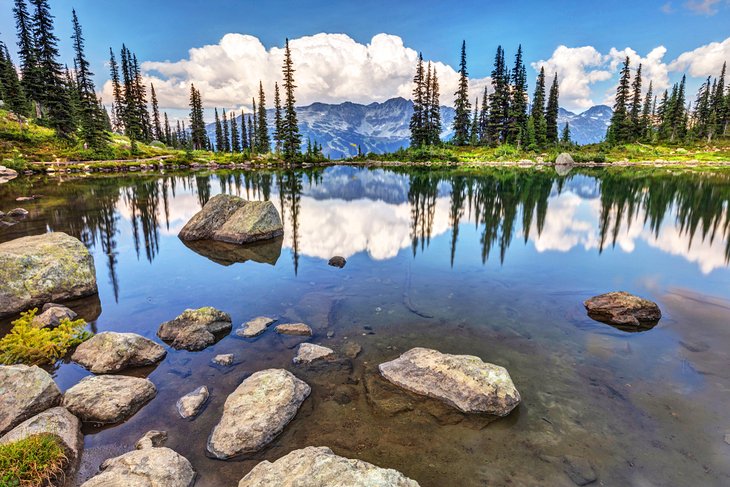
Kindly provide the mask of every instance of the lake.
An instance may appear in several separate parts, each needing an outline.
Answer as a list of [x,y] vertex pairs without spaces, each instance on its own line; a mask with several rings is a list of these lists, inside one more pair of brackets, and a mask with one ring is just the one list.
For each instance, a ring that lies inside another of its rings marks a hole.
[[[156,328],[188,308],[212,306],[231,314],[235,327],[259,315],[313,326],[312,342],[333,348],[340,356],[360,345],[359,355],[330,366],[307,368],[291,364],[299,341],[268,331],[256,339],[242,339],[232,333],[200,353],[168,348],[168,356],[156,366],[133,370],[129,374],[148,377],[159,389],[156,397],[125,423],[103,428],[84,425],[85,449],[79,482],[93,475],[103,460],[134,448],[135,441],[150,428],[169,431],[168,446],[188,458],[198,473],[197,486],[233,486],[257,463],[309,445],[330,447],[338,454],[397,469],[424,486],[573,485],[581,475],[594,475],[602,485],[661,486],[730,486],[730,309],[730,173],[635,169],[575,170],[561,177],[552,169],[429,170],[410,168],[374,169],[336,166],[298,171],[235,171],[22,177],[0,186],[0,211],[22,206],[31,211],[27,220],[0,230],[0,241],[58,230],[82,239],[94,256],[100,295],[73,305],[94,331],[132,331],[159,342]],[[508,417],[497,420],[466,416],[437,402],[392,389],[378,375],[377,366],[418,345],[448,353],[469,354],[508,368],[523,401]],[[286,368],[311,385],[313,392],[281,436],[257,455],[222,462],[205,457],[205,443],[227,396],[252,372],[273,367]],[[285,237],[245,248],[182,243],[176,234],[210,197],[221,193],[273,201],[283,217]],[[589,296],[622,289],[657,302],[664,315],[654,328],[639,332],[624,331],[588,318],[582,303]],[[174,408],[177,398],[204,384],[212,394],[207,407],[193,422],[181,419]],[[90,373],[72,362],[61,362],[52,371],[63,391]],[[222,352],[236,355],[232,367],[213,366],[211,359]],[[326,264],[335,254],[348,259],[342,270]],[[16,196],[43,195],[33,202],[15,203]]]

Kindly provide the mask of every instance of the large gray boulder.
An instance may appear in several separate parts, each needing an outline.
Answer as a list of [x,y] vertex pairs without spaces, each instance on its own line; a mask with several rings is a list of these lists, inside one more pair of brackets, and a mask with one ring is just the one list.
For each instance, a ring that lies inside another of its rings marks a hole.
[[149,447],[126,453],[120,456],[106,460],[101,466],[101,473],[83,483],[80,487],[191,487],[194,483],[196,473],[188,460],[176,452],[166,447]]
[[486,413],[499,416],[507,416],[519,403],[521,398],[506,369],[496,365],[484,362],[477,356],[445,354],[435,350],[417,347],[405,352],[399,358],[379,365],[379,369],[382,376],[394,384],[412,392],[438,399],[465,413]]
[[147,379],[116,375],[103,375],[99,376],[88,376],[66,391],[63,400],[63,406],[83,421],[96,423],[109,424],[120,422],[134,415],[139,409],[156,395],[157,391],[153,383]]
[[284,369],[268,369],[255,373],[242,382],[227,398],[221,419],[214,428],[208,440],[207,449],[212,456],[219,459],[227,459],[240,454],[256,452],[273,440],[295,416],[300,406],[311,392],[310,386]]
[[575,163],[572,157],[569,153],[560,153],[557,157],[555,161],[555,165],[558,166],[571,166],[575,164]]
[[278,212],[272,203],[268,201],[247,201],[235,196],[227,195],[217,195],[209,200],[204,206],[180,231],[179,236],[183,241],[189,241],[209,239],[236,244],[240,244],[270,239],[283,235],[283,225]]
[[624,291],[606,293],[591,298],[583,302],[588,314],[592,319],[616,326],[637,328],[642,327],[654,327],[661,317],[661,312],[657,304]]
[[80,240],[61,232],[54,232],[41,235],[20,238],[0,244],[0,316],[9,315],[50,302],[64,301],[97,293],[96,273],[92,256]]
[[229,332],[232,328],[231,316],[210,306],[197,309],[187,309],[181,315],[170,321],[162,323],[159,328],[157,334],[163,341],[170,342],[171,346],[177,349],[184,349],[194,351],[201,350],[215,343],[217,336]]
[[15,365],[0,366],[0,435],[10,430],[27,419],[56,405],[61,401],[61,392],[52,378],[47,372],[37,366]]
[[143,366],[153,364],[163,359],[167,352],[162,346],[140,335],[133,333],[102,332],[79,345],[71,357],[72,360],[80,364],[95,374],[118,372],[127,368]]
[[273,462],[263,461],[258,464],[239,482],[238,487],[263,487],[267,486],[286,487],[315,486],[320,487],[419,487],[418,483],[395,470],[382,468],[361,460],[345,458],[334,454],[329,447],[311,447],[295,450]]

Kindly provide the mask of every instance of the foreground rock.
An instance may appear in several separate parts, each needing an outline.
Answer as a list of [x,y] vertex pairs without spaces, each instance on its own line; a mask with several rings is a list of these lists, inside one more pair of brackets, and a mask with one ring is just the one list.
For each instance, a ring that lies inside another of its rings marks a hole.
[[167,352],[162,346],[140,335],[133,333],[102,332],[79,345],[71,357],[72,360],[80,364],[95,374],[100,374],[121,371],[128,368],[148,365],[156,363],[164,358]]
[[240,328],[236,331],[236,335],[247,338],[252,338],[257,336],[263,333],[267,329],[269,325],[273,324],[276,320],[266,317],[258,317],[247,322]]
[[344,257],[340,256],[335,256],[331,258],[330,258],[327,265],[340,268],[344,268],[346,264],[346,260]]
[[288,335],[303,336],[312,336],[313,333],[311,327],[303,323],[291,323],[289,324],[283,324],[275,326],[275,331],[280,334]]
[[165,445],[168,439],[168,435],[166,431],[150,430],[141,437],[135,444],[135,449],[140,450],[140,449],[161,447]]
[[82,242],[64,233],[54,232],[36,236],[24,237],[0,244],[0,292],[0,316],[12,314],[50,302],[64,301],[95,294],[97,289],[93,258]]
[[193,418],[198,415],[203,408],[209,397],[209,389],[205,386],[200,386],[200,387],[180,398],[176,404],[177,409],[180,416],[185,419]]
[[185,349],[193,351],[201,350],[215,343],[217,336],[229,332],[232,328],[231,316],[210,306],[197,309],[188,309],[175,319],[161,324],[156,334],[163,340],[170,343],[175,349]]
[[241,454],[256,452],[273,440],[295,416],[300,406],[311,392],[310,386],[286,370],[280,369],[268,369],[255,373],[242,382],[227,398],[221,419],[214,428],[208,440],[207,449],[214,458],[225,459]]
[[64,406],[83,421],[106,424],[117,423],[134,415],[139,409],[156,395],[156,389],[153,383],[147,379],[132,377],[111,375],[85,377],[77,384],[66,391],[63,401]]
[[484,362],[477,356],[444,354],[435,350],[423,348],[413,348],[392,361],[380,364],[379,368],[381,375],[394,384],[407,390],[441,400],[465,413],[486,413],[499,416],[507,416],[519,403],[521,398],[513,383],[507,370],[502,367]]
[[61,400],[61,393],[51,376],[42,369],[36,366],[15,365],[9,366],[0,366],[0,435],[5,433],[19,424],[37,414],[58,404]]
[[52,327],[56,327],[64,320],[75,320],[77,316],[77,313],[70,309],[64,306],[52,303],[48,303],[42,307],[42,313],[33,318],[32,325],[39,328]]
[[81,432],[81,424],[78,418],[62,407],[53,407],[25,421],[0,438],[0,444],[15,442],[31,436],[45,433],[54,435],[60,439],[65,451],[68,462],[65,472],[67,478],[73,478],[78,468],[83,447],[83,436]]
[[171,449],[164,447],[151,447],[129,452],[117,457],[106,460],[101,466],[101,473],[82,484],[82,487],[191,487],[194,483],[196,474],[189,461]]
[[235,196],[227,195],[217,195],[209,200],[204,206],[202,210],[192,217],[179,233],[179,237],[183,240],[196,240],[209,239],[231,243],[240,244],[270,239],[283,235],[283,226],[278,212],[271,201],[247,201]]
[[419,483],[406,477],[396,470],[381,468],[361,460],[345,458],[334,454],[329,447],[311,447],[295,450],[273,462],[265,461],[259,463],[239,482],[238,487],[261,487],[266,486],[289,487],[309,486],[326,487],[338,487],[342,486],[355,487],[418,487]]
[[319,345],[307,343],[303,343],[299,347],[297,355],[293,358],[293,363],[298,364],[310,364],[321,360],[325,360],[334,358],[334,352],[332,349]]
[[607,293],[590,298],[583,303],[592,319],[616,326],[639,327],[653,327],[661,317],[661,312],[657,304],[651,301],[621,291]]

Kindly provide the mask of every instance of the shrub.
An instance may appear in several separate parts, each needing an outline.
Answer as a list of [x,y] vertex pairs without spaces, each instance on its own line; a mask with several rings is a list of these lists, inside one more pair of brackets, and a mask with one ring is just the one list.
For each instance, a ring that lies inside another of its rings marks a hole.
[[69,350],[91,337],[91,333],[85,330],[86,322],[81,319],[73,321],[64,318],[56,328],[39,328],[31,324],[38,309],[34,309],[27,312],[21,313],[21,317],[13,322],[13,327],[9,333],[0,340],[0,363],[8,365],[20,363],[29,365],[52,364],[67,354]]
[[68,463],[68,459],[60,440],[52,434],[45,433],[43,434],[33,435],[18,441],[0,445],[0,485],[5,486],[31,487],[63,484],[64,470]]

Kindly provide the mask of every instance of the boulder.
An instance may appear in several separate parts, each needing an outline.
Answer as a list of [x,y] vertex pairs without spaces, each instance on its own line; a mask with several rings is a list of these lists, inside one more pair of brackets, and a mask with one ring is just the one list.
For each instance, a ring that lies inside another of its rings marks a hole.
[[313,333],[311,327],[303,323],[291,323],[278,325],[275,328],[276,333],[287,335],[306,336],[312,336]]
[[435,350],[417,347],[402,354],[399,358],[379,365],[380,374],[390,382],[409,391],[437,399],[456,408],[465,413],[486,413],[499,416],[507,416],[519,403],[521,398],[506,369],[496,365],[484,362],[477,356],[444,354]]
[[222,366],[229,366],[233,364],[234,360],[234,354],[220,354],[215,356],[212,360],[214,364]]
[[569,153],[560,153],[557,157],[555,161],[555,165],[558,166],[571,166],[575,164],[575,162],[572,157]]
[[49,303],[43,306],[42,313],[33,318],[32,325],[39,328],[52,327],[57,327],[64,319],[75,320],[77,316],[77,313],[70,309],[64,306],[52,303]]
[[215,231],[222,227],[232,214],[244,206],[247,202],[241,198],[231,195],[221,194],[213,197],[203,206],[203,208],[190,219],[181,230],[178,235],[180,239],[191,241],[197,240],[212,239]]
[[236,331],[236,335],[241,337],[248,338],[256,337],[264,332],[269,325],[273,324],[276,320],[266,317],[258,317],[245,323]]
[[24,218],[29,215],[29,211],[23,208],[15,208],[7,212],[7,216],[15,218]]
[[140,449],[151,448],[163,447],[166,443],[168,439],[168,435],[166,431],[150,430],[141,437],[135,444],[135,449],[140,450]]
[[80,487],[192,487],[196,474],[192,466],[188,460],[174,451],[166,447],[153,447],[132,451],[105,461],[101,466],[101,473],[83,483]]
[[583,302],[588,314],[594,320],[620,327],[624,326],[634,328],[647,327],[651,328],[661,319],[661,312],[657,304],[626,292],[625,291],[605,293],[591,298]]
[[201,386],[180,398],[176,404],[177,409],[180,416],[185,419],[193,418],[199,414],[209,397],[209,389],[205,386]]
[[97,293],[96,275],[93,258],[81,241],[61,232],[54,232],[41,235],[20,238],[0,244],[0,280],[3,284],[0,288],[0,316],[12,314],[53,301],[64,301]]
[[278,212],[271,201],[252,201],[247,203],[233,214],[220,229],[215,232],[213,239],[224,242],[239,244],[271,239],[283,235],[283,225]]
[[418,483],[395,470],[382,468],[361,460],[345,458],[334,454],[329,447],[311,447],[295,450],[273,462],[265,461],[259,463],[239,482],[238,487],[261,487],[266,486],[289,487],[309,486],[326,487],[338,487],[342,486],[353,487],[419,487]]
[[163,340],[170,343],[175,349],[185,349],[193,351],[201,350],[215,343],[217,336],[228,332],[232,329],[231,316],[210,306],[197,309],[188,309],[175,319],[161,324],[156,334]]
[[183,240],[183,244],[198,254],[220,265],[226,266],[230,266],[237,263],[244,263],[250,261],[263,264],[275,265],[280,257],[283,243],[283,235],[269,240],[260,241],[242,245],[223,242],[212,240],[203,240],[187,241]]
[[61,392],[52,378],[46,371],[36,366],[16,365],[0,366],[0,436],[24,421],[58,404],[61,400]]
[[116,423],[124,420],[135,414],[139,409],[156,395],[157,391],[153,383],[147,379],[116,375],[103,375],[99,376],[88,376],[66,391],[63,401],[64,406],[83,421],[106,424]]
[[332,349],[322,346],[308,343],[304,343],[299,346],[297,355],[293,359],[293,364],[310,364],[317,361],[330,359],[334,358],[334,352]]
[[310,386],[284,369],[268,369],[255,373],[242,382],[226,399],[222,416],[219,422],[214,428],[208,440],[207,449],[212,456],[219,459],[227,459],[240,454],[256,452],[273,440],[295,416],[300,406],[311,392]]
[[167,352],[162,346],[140,335],[133,333],[102,332],[79,345],[71,357],[71,359],[96,374],[118,372],[131,367],[138,367],[153,364],[163,359]]
[[331,258],[330,258],[327,265],[335,267],[342,268],[346,265],[346,260],[344,257],[340,256],[335,256]]

